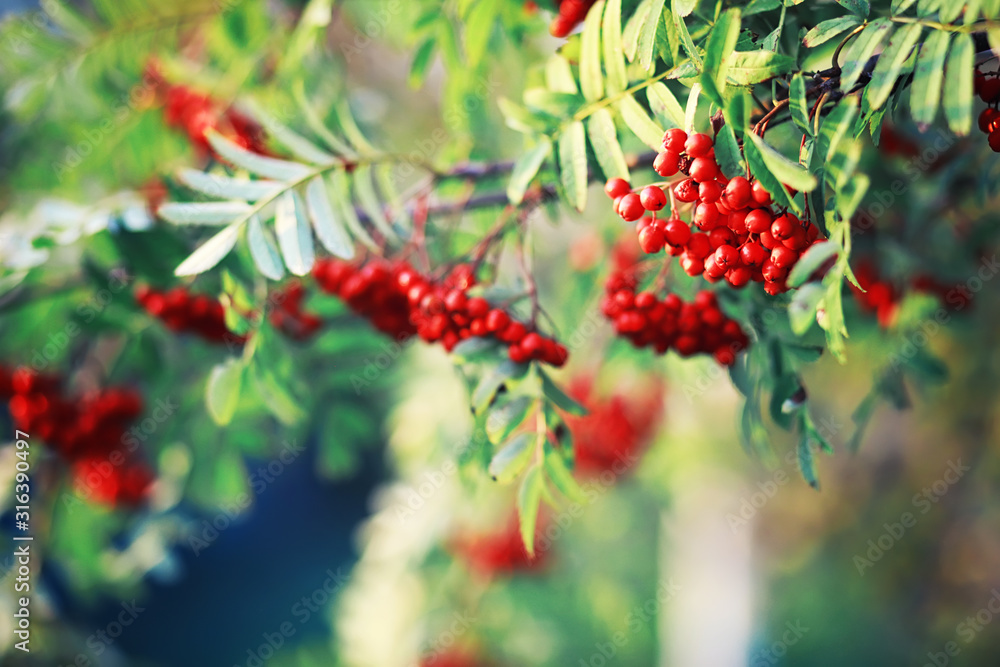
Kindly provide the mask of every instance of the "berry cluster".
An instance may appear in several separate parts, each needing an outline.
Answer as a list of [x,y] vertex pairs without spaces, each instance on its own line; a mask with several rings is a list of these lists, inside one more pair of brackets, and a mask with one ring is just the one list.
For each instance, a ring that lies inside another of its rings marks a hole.
[[864,259],[853,271],[862,290],[850,284],[852,292],[863,310],[875,313],[880,326],[887,329],[893,325],[906,289],[938,297],[943,306],[957,310],[970,306],[972,295],[967,288],[945,284],[929,274],[920,274],[910,279],[908,289],[880,276],[876,264],[868,259]]
[[304,341],[315,335],[323,324],[323,320],[314,314],[303,312],[302,303],[305,296],[305,289],[301,281],[295,280],[286,287],[272,293],[269,302],[273,304],[269,314],[269,321],[274,328],[293,340]]
[[[757,180],[752,183],[742,176],[726,179],[715,160],[713,139],[707,134],[689,134],[679,129],[671,129],[664,135],[663,148],[654,161],[653,168],[662,177],[671,178],[680,174],[687,177],[665,185],[671,190],[673,203],[670,217],[656,220],[655,213],[667,207],[668,198],[662,187],[650,184],[636,193],[625,179],[611,178],[604,189],[614,201],[614,209],[625,221],[636,222],[640,245],[646,254],[655,254],[665,249],[671,256],[678,256],[682,267],[690,276],[701,275],[712,283],[725,279],[734,287],[742,287],[752,281],[763,282],[767,294],[777,295],[787,290],[785,279],[803,251],[818,240],[819,230],[807,220],[801,220],[789,212],[772,212],[770,195]],[[684,204],[691,204],[693,226],[681,220],[677,209]]]
[[27,368],[10,369],[0,365],[0,398],[7,399],[8,410],[16,428],[44,441],[72,466],[76,486],[97,500],[112,505],[136,505],[145,498],[153,481],[153,475],[145,465],[130,458],[115,448],[126,440],[129,423],[142,413],[143,401],[139,393],[125,389],[110,389],[75,398],[68,397],[63,393],[61,380],[58,376],[37,374]]
[[978,118],[978,126],[981,131],[988,135],[988,142],[991,149],[995,152],[1000,152],[1000,112],[997,108],[1000,103],[1000,79],[997,72],[985,74],[977,69],[974,79],[974,91],[988,107],[982,111]]
[[509,574],[520,571],[533,571],[542,568],[548,560],[549,551],[537,539],[544,533],[544,515],[539,516],[536,532],[536,548],[534,557],[529,556],[524,545],[517,516],[513,515],[500,530],[491,533],[468,535],[461,535],[452,540],[450,550],[461,558],[472,570],[485,577],[500,574]]
[[503,308],[492,306],[484,297],[469,296],[468,292],[476,283],[473,269],[467,265],[457,265],[442,279],[434,279],[421,274],[406,262],[374,259],[361,263],[349,263],[334,258],[317,262],[313,274],[321,288],[342,298],[354,311],[370,320],[376,328],[401,340],[417,335],[426,342],[440,342],[449,352],[462,340],[472,337],[492,337],[507,345],[510,358],[516,362],[539,361],[561,367],[569,356],[565,347],[516,320]]
[[635,267],[617,267],[605,283],[606,295],[601,303],[602,311],[614,324],[618,334],[629,339],[637,347],[653,347],[660,355],[672,348],[685,358],[700,353],[712,354],[721,365],[733,365],[737,354],[748,346],[749,340],[737,322],[727,317],[719,307],[714,293],[706,290],[698,293],[693,302],[687,304],[674,293],[660,299],[651,291],[637,292],[638,278]]
[[663,387],[658,383],[650,390],[616,393],[608,398],[597,397],[591,377],[574,378],[569,387],[569,394],[588,409],[588,414],[582,417],[566,416],[566,423],[572,436],[575,459],[575,472],[582,477],[595,477],[607,472],[619,475],[629,468],[646,447],[656,430],[662,416],[663,398]]
[[135,293],[136,300],[149,314],[163,321],[167,327],[176,332],[192,332],[211,342],[244,344],[245,338],[231,333],[226,326],[223,306],[219,301],[206,295],[193,295],[186,288],[178,286],[166,291],[160,291],[144,285],[136,288]]
[[567,37],[579,24],[583,22],[590,8],[595,4],[596,0],[562,0],[559,4],[557,15],[550,24],[550,32],[554,37],[561,38]]
[[187,135],[192,145],[206,155],[210,150],[210,146],[205,136],[206,130],[213,129],[244,148],[262,154],[266,153],[264,129],[253,120],[232,108],[222,109],[220,104],[207,95],[182,85],[175,85],[167,82],[154,63],[147,66],[147,78],[155,82],[161,93],[164,103],[164,116],[166,124],[170,127],[179,129]]

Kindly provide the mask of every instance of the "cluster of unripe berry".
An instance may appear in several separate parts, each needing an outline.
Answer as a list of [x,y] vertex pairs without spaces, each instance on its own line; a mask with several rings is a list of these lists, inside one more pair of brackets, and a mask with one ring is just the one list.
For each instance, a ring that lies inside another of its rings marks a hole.
[[428,343],[440,342],[449,352],[462,340],[472,337],[494,338],[507,345],[509,357],[516,362],[539,361],[561,367],[569,356],[565,347],[514,319],[504,308],[491,305],[485,298],[467,294],[476,283],[473,267],[463,264],[455,266],[442,280],[423,275],[403,260],[389,261],[374,257],[358,264],[331,258],[317,262],[312,275],[324,291],[338,295],[358,314],[370,320],[377,329],[401,341],[415,334]]
[[[0,365],[0,398],[5,399],[15,428],[43,441],[72,466],[77,486],[99,501],[114,505],[135,505],[145,498],[153,480],[153,475],[145,465],[135,460],[119,447],[124,444],[129,424],[143,412],[142,396],[130,389],[108,389],[77,397],[64,395],[61,377],[39,374],[25,367],[13,369]],[[92,474],[98,467],[101,474]]]
[[[712,283],[724,279],[735,287],[742,287],[752,281],[764,283],[765,292],[774,295],[787,291],[785,279],[800,256],[819,236],[819,229],[789,213],[771,211],[771,196],[758,181],[752,183],[741,175],[728,180],[722,173],[715,159],[713,138],[701,133],[689,135],[681,129],[670,129],[664,136],[662,147],[652,166],[660,176],[670,179],[680,174],[685,177],[668,184],[674,201],[669,217],[657,219],[654,215],[668,205],[668,196],[660,185],[649,185],[636,192],[625,179],[611,178],[604,189],[614,201],[614,211],[627,222],[636,222],[639,241],[644,253],[655,254],[665,250],[672,256],[678,256],[682,267],[690,276],[701,275]],[[681,220],[678,209],[681,204],[691,204],[691,224]]]
[[596,0],[561,0],[558,9],[558,13],[550,25],[550,34],[558,38],[565,38],[585,19],[587,14],[591,7],[595,4]]
[[699,292],[693,302],[686,303],[674,293],[660,299],[651,291],[637,292],[638,278],[635,268],[619,267],[610,274],[605,286],[606,294],[601,303],[602,312],[613,322],[617,333],[628,339],[637,347],[651,347],[660,355],[672,349],[682,356],[687,357],[700,353],[712,354],[721,365],[733,365],[738,353],[748,346],[749,340],[737,322],[727,317],[720,309],[715,294],[706,290]]
[[214,129],[235,143],[249,150],[259,153],[266,153],[264,129],[255,121],[232,108],[224,108],[209,96],[182,85],[171,84],[164,78],[155,64],[150,64],[147,68],[147,78],[155,82],[164,102],[164,118],[167,126],[184,131],[192,145],[206,155],[210,150],[210,146],[205,136],[206,131]]
[[188,332],[193,333],[211,342],[222,343],[231,342],[242,345],[246,338],[231,333],[226,326],[223,305],[216,299],[206,295],[194,295],[184,287],[178,286],[165,291],[157,290],[149,286],[143,285],[136,288],[135,297],[139,304],[151,315],[163,321],[169,329],[177,333]]
[[988,107],[982,111],[978,118],[978,126],[981,131],[988,135],[988,142],[991,149],[995,152],[1000,152],[1000,111],[996,108],[1000,100],[1000,79],[997,72],[985,74],[977,69],[974,79],[974,91]]

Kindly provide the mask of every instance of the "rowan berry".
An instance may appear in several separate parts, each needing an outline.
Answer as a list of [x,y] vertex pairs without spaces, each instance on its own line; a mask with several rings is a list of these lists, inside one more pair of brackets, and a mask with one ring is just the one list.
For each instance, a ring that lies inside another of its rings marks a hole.
[[648,211],[659,211],[667,204],[667,197],[661,188],[654,186],[647,186],[641,191],[640,198],[641,203],[644,209]]
[[632,222],[641,218],[646,210],[643,206],[639,195],[634,193],[630,193],[623,196],[618,208],[618,213],[625,221]]
[[713,147],[714,141],[709,135],[701,133],[697,133],[687,137],[684,148],[685,152],[693,159],[707,156]]
[[631,192],[631,187],[628,181],[621,178],[616,177],[608,180],[605,186],[605,192],[609,198],[614,199],[621,197]]

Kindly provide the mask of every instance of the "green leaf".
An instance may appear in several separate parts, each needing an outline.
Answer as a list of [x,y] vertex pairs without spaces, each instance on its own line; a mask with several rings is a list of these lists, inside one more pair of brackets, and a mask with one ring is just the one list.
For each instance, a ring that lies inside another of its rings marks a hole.
[[804,335],[816,320],[816,314],[817,308],[824,295],[824,290],[819,284],[811,283],[803,286],[795,292],[788,306],[789,323],[793,332],[798,336]]
[[648,16],[649,8],[652,0],[643,0],[633,13],[622,32],[623,47],[623,51],[629,62],[634,62],[638,53],[641,34]]
[[280,192],[284,185],[276,181],[238,179],[218,174],[210,174],[195,169],[185,168],[178,173],[178,180],[191,189],[217,199],[227,199],[251,202],[270,197]]
[[475,337],[470,337],[457,344],[451,351],[451,357],[454,362],[460,364],[475,361],[480,361],[490,356],[494,356],[499,346],[499,341],[493,338]]
[[855,14],[863,18],[868,16],[870,12],[869,0],[837,0],[838,4],[839,4]]
[[911,6],[916,3],[917,0],[892,0],[890,8],[890,11],[893,16],[897,16],[903,13]]
[[324,165],[332,163],[336,157],[318,147],[310,141],[278,121],[265,111],[256,105],[252,105],[251,109],[269,135],[288,149],[297,158],[313,164]]
[[247,238],[252,258],[261,274],[272,280],[280,280],[284,275],[284,267],[277,249],[269,233],[264,230],[259,217],[255,215],[249,219],[248,224]]
[[698,4],[698,0],[674,0],[672,4],[673,11],[682,17],[686,17],[692,14]]
[[486,421],[485,430],[490,441],[494,443],[499,443],[505,440],[523,421],[534,399],[525,396],[521,396],[512,400],[504,405],[489,412]]
[[342,223],[335,215],[326,190],[322,176],[317,176],[308,183],[305,192],[305,201],[309,216],[316,234],[323,246],[332,254],[343,259],[351,260],[355,254],[354,245]]
[[670,128],[683,128],[685,123],[684,111],[676,98],[666,85],[661,82],[656,82],[646,88],[647,100],[651,109],[658,119],[667,121]]
[[219,225],[228,224],[248,213],[252,208],[244,202],[238,201],[227,201],[225,202],[171,203],[162,204],[157,210],[158,216],[174,224],[181,225]]
[[[745,140],[743,146],[745,158],[752,173],[772,196],[777,205],[791,207],[796,213],[800,213],[801,209],[798,205],[789,195],[782,182],[770,171],[756,142]],[[747,131],[746,136],[753,137],[753,133]]]
[[559,92],[574,95],[578,95],[578,91],[576,83],[569,61],[560,55],[557,54],[550,57],[546,63],[545,75],[546,81],[546,87],[553,92]]
[[514,481],[522,472],[529,462],[534,451],[534,442],[538,436],[533,433],[524,433],[517,436],[504,445],[491,460],[488,468],[488,472],[492,479],[502,484],[508,484]]
[[437,40],[433,37],[424,41],[417,49],[414,55],[408,76],[407,83],[412,89],[417,89],[423,86],[437,46]]
[[527,152],[522,153],[513,167],[507,189],[507,197],[514,205],[519,204],[523,201],[524,195],[531,182],[535,177],[545,160],[551,153],[551,141],[546,137],[542,137],[537,145]]
[[617,131],[610,112],[607,108],[601,108],[592,114],[587,123],[588,136],[596,158],[606,178],[619,177],[630,181],[629,171],[624,154],[617,137]]
[[492,403],[500,387],[507,381],[524,373],[527,367],[523,364],[516,364],[512,361],[506,360],[499,364],[481,379],[473,391],[471,401],[475,413],[480,414]]
[[624,51],[622,43],[622,35],[621,10],[622,0],[607,0],[603,16],[602,33],[603,56],[606,73],[606,79],[608,94],[624,91],[628,86],[628,79],[624,57]]
[[569,204],[579,211],[583,210],[586,205],[588,182],[588,171],[585,128],[581,121],[574,121],[565,128],[558,141],[559,165],[563,187]]
[[350,190],[350,180],[348,174],[342,170],[336,170],[330,174],[330,180],[333,191],[332,197],[329,199],[353,236],[371,250],[380,251],[377,245],[362,225],[352,202]]
[[175,275],[180,276],[196,275],[205,272],[217,265],[234,247],[239,235],[241,225],[232,224],[223,229],[198,248],[175,269]]
[[601,67],[601,22],[604,9],[604,0],[599,0],[589,11],[585,20],[580,45],[580,81],[581,91],[585,99],[589,102],[596,101],[602,98],[604,94],[604,82]]
[[266,409],[285,425],[293,425],[302,421],[307,415],[298,402],[277,378],[260,363],[254,363],[252,367],[252,376],[256,391]]
[[632,132],[646,145],[655,150],[660,150],[665,130],[655,122],[632,96],[626,96],[618,102],[616,107],[621,114],[623,120]]
[[796,162],[790,160],[768,144],[764,140],[754,133],[749,133],[749,137],[759,150],[765,164],[769,171],[783,183],[794,189],[804,192],[808,192],[814,189],[818,182],[815,176]]
[[671,16],[678,35],[680,39],[681,46],[688,55],[698,72],[702,72],[702,58],[695,45],[684,21],[683,17],[687,15],[681,12],[680,8],[691,4],[685,0],[671,0]]
[[231,359],[214,366],[209,376],[206,388],[206,404],[211,417],[219,426],[224,426],[230,423],[238,405],[245,367],[241,359]]
[[541,469],[538,464],[534,464],[525,475],[520,486],[517,502],[521,536],[526,550],[530,557],[534,557],[534,543],[537,519],[544,483]]
[[354,190],[359,204],[362,209],[367,215],[369,219],[384,237],[389,240],[396,240],[398,236],[390,225],[385,215],[382,204],[375,190],[371,164],[366,164],[357,166],[353,173]]
[[918,55],[910,95],[910,106],[912,117],[921,129],[925,129],[934,121],[940,101],[945,62],[952,34],[945,31],[932,31],[922,46]]
[[745,170],[740,149],[732,127],[727,123],[720,130],[716,138],[715,148],[716,158],[723,173],[729,178],[744,174]]
[[808,433],[803,432],[800,437],[797,449],[797,456],[800,470],[803,477],[808,484],[815,489],[819,490],[819,483],[813,453],[811,447],[811,440]]
[[237,145],[214,130],[210,129],[204,134],[212,147],[219,156],[237,167],[263,177],[283,181],[298,181],[308,176],[311,172],[310,168],[299,163],[267,157],[249,151]]
[[875,51],[890,34],[895,25],[887,18],[880,18],[873,21],[862,31],[856,36],[844,55],[844,60],[841,66],[841,90],[846,93],[854,87]]
[[580,404],[565,394],[555,383],[544,370],[539,369],[539,373],[542,383],[542,391],[545,398],[561,409],[571,414],[578,416],[583,416],[587,414],[587,410]]
[[651,0],[649,7],[639,35],[639,42],[637,54],[641,65],[645,70],[649,71],[653,63],[653,55],[656,44],[657,29],[663,20],[665,0]]
[[702,87],[700,83],[695,83],[691,88],[685,107],[685,123],[684,128],[688,133],[695,132],[695,123]]
[[800,257],[793,267],[787,278],[787,285],[793,288],[803,284],[820,266],[840,250],[840,246],[830,241],[825,241],[810,246]]
[[881,54],[872,74],[872,78],[866,89],[867,100],[872,109],[879,109],[884,105],[900,76],[904,65],[921,36],[924,28],[918,24],[906,25],[894,33],[887,47]]
[[559,491],[571,501],[580,504],[587,504],[587,498],[582,489],[566,465],[562,453],[546,442],[544,461],[544,468],[547,475]]
[[789,106],[792,119],[795,124],[807,134],[813,135],[813,126],[809,119],[809,114],[806,95],[806,87],[804,78],[801,73],[797,73],[792,79],[790,83],[789,94]]
[[302,201],[297,192],[290,190],[282,195],[277,202],[275,216],[275,231],[285,264],[292,273],[299,276],[307,275],[311,269],[314,262],[314,251],[311,232]]
[[334,111],[339,122],[341,129],[348,140],[358,151],[364,154],[372,154],[377,152],[375,148],[370,144],[356,123],[350,108],[349,99],[346,95],[339,98],[334,105]]
[[727,72],[729,68],[729,58],[734,54],[741,27],[741,15],[739,9],[734,8],[726,11],[718,19],[709,34],[705,53],[703,74],[711,77],[720,93],[724,91],[727,80]]
[[744,86],[756,84],[790,72],[795,67],[795,61],[793,57],[766,50],[759,51],[735,52],[732,56],[727,74],[729,83]]
[[469,65],[475,67],[481,62],[489,46],[494,24],[500,8],[497,0],[480,0],[473,5],[466,18],[465,25],[465,46]]
[[957,35],[948,55],[946,68],[947,74],[944,85],[944,112],[950,128],[956,135],[966,135],[970,132],[972,125],[973,93],[973,82],[975,58],[975,46],[971,35]]
[[803,43],[806,47],[811,48],[823,44],[838,35],[849,30],[853,29],[862,24],[862,19],[852,14],[823,21],[807,32],[803,39]]

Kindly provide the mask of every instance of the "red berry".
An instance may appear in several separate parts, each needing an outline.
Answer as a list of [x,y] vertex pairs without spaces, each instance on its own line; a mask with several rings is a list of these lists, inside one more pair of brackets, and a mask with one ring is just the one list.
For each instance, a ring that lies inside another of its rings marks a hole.
[[525,363],[529,358],[528,353],[519,345],[510,345],[508,349],[509,358],[516,363]]
[[467,304],[467,298],[464,292],[460,290],[452,289],[446,295],[444,301],[445,306],[447,310],[454,313],[464,311]]
[[466,312],[470,318],[482,318],[486,317],[490,309],[489,303],[483,297],[475,297],[468,300],[466,307]]
[[517,343],[518,344],[524,339],[527,334],[526,326],[519,322],[511,322],[502,333],[499,337],[506,342],[513,344]]
[[1000,78],[992,77],[985,79],[980,88],[980,98],[985,102],[991,104],[1000,101]]
[[727,204],[734,209],[740,209],[749,205],[752,200],[752,193],[750,184],[747,179],[741,176],[737,176],[730,180],[725,189],[724,196]]
[[723,191],[723,187],[716,180],[712,180],[701,183],[699,187],[699,197],[702,202],[709,203],[715,203],[719,201]]
[[713,229],[719,224],[719,214],[715,204],[707,203],[701,203],[696,206],[693,217],[694,224],[700,229],[704,231],[708,231]]
[[615,177],[608,180],[605,186],[605,191],[609,198],[614,199],[623,196],[631,191],[631,187],[627,180]]
[[545,341],[541,335],[536,332],[532,332],[527,334],[521,342],[520,346],[529,357],[535,359],[539,358],[544,351],[545,347]]
[[988,143],[991,149],[995,152],[1000,152],[1000,128],[992,130],[988,137]]
[[674,128],[667,131],[664,136],[663,145],[665,149],[673,151],[678,154],[684,151],[688,136],[684,130],[678,128]]
[[760,207],[769,206],[772,200],[770,194],[759,181],[754,181],[751,187],[752,200]]
[[772,217],[767,211],[760,209],[755,209],[748,213],[745,220],[746,231],[750,233],[759,234],[766,231],[769,231],[772,223]]
[[700,232],[692,234],[686,246],[686,252],[699,259],[705,258],[712,252],[714,248],[711,243],[707,234]]
[[782,245],[778,245],[772,250],[770,259],[774,265],[780,269],[789,268],[797,261],[799,256],[797,252]]
[[714,180],[718,174],[718,166],[713,158],[707,157],[699,157],[693,160],[690,169],[690,175],[697,183],[703,183]]
[[499,309],[493,309],[488,314],[486,318],[486,327],[489,332],[495,333],[500,332],[506,329],[510,322],[510,319],[506,312]]
[[680,182],[675,186],[674,191],[675,196],[680,202],[690,203],[697,200],[699,190],[698,185],[693,179],[689,178]]
[[688,225],[678,218],[672,218],[666,221],[664,228],[666,242],[674,246],[685,246],[691,237],[691,231]]
[[622,197],[618,210],[619,215],[625,220],[629,222],[635,221],[642,217],[646,210],[643,206],[639,195],[634,193],[629,193]]
[[661,188],[654,186],[647,186],[640,192],[640,201],[645,210],[652,211],[659,211],[667,204],[667,197]]
[[689,136],[686,141],[684,148],[686,153],[692,158],[698,158],[706,156],[713,147],[714,142],[710,136],[701,133],[697,133]]
[[978,117],[978,125],[981,131],[985,133],[988,133],[993,130],[993,125],[998,118],[1000,118],[1000,112],[992,108],[985,108]]
[[665,241],[665,237],[662,231],[657,226],[649,226],[642,230],[638,236],[640,245],[645,253],[650,254],[654,254],[659,252],[663,249]]
[[679,170],[679,153],[672,150],[665,150],[657,155],[653,163],[653,168],[656,173],[665,178],[671,177],[677,174]]
[[656,303],[656,298],[654,294],[650,292],[642,292],[635,296],[634,306],[642,310],[647,310],[653,307]]
[[744,286],[750,282],[752,276],[752,272],[749,268],[741,266],[730,269],[725,276],[728,282],[734,287],[739,288]]
[[747,242],[740,249],[740,256],[743,263],[748,266],[755,267],[761,266],[769,256],[768,251],[763,248],[760,244],[753,242]]
[[770,228],[771,235],[777,240],[782,241],[790,237],[794,234],[796,225],[792,217],[786,214],[775,219]]
[[721,245],[716,250],[714,254],[715,261],[720,267],[729,268],[740,262],[740,252],[734,247],[730,245]]

